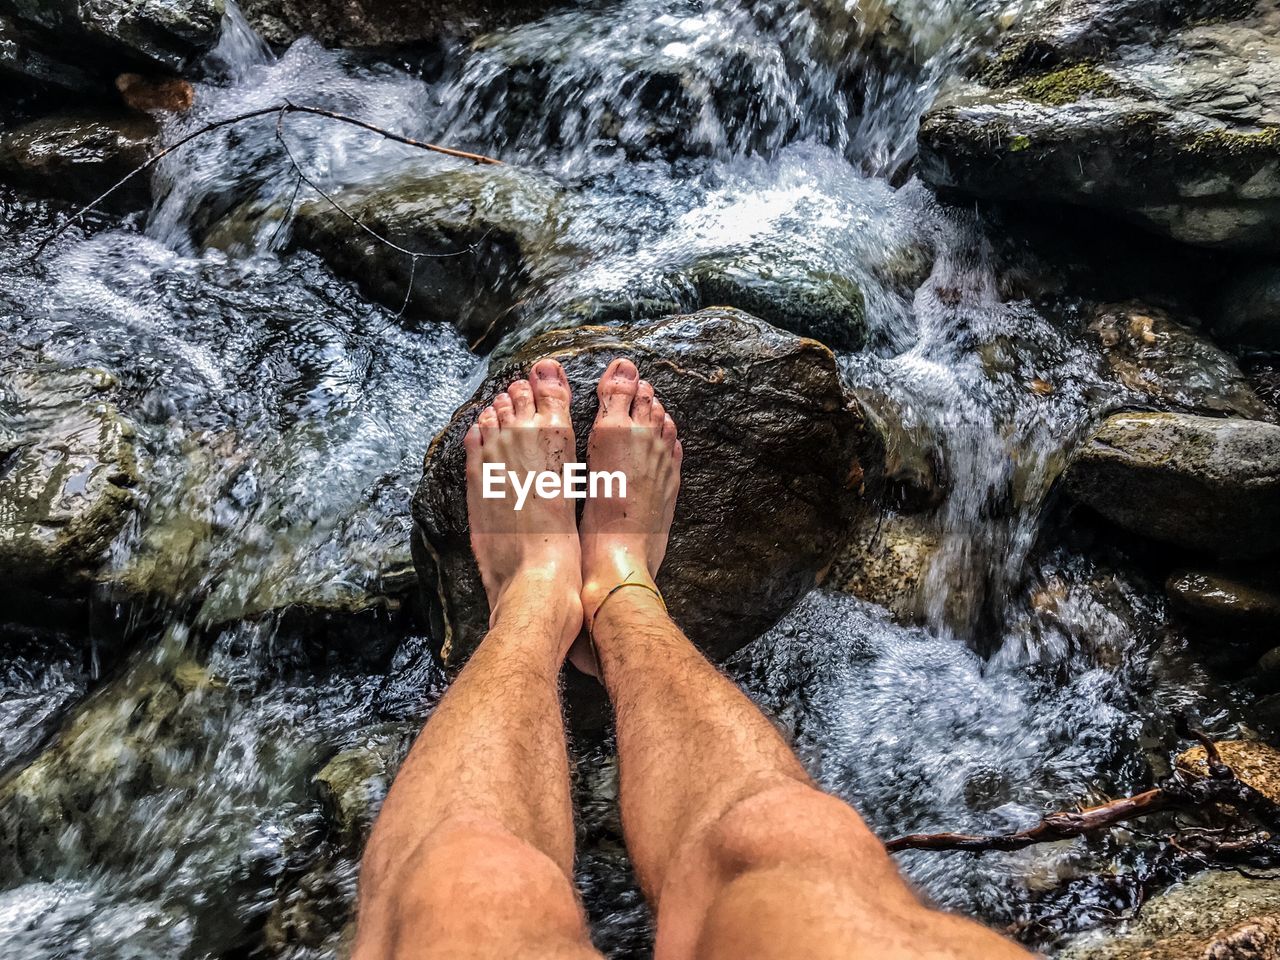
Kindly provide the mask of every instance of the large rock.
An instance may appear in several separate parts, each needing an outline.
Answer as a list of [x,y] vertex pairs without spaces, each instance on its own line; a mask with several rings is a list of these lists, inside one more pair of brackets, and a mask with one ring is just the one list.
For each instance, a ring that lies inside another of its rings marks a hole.
[[[1139,27],[1147,4],[1121,4],[1122,16],[1108,28],[1092,24],[1115,14],[1102,4],[1084,4],[1082,16],[1070,18],[1048,39],[1015,38],[987,75],[996,85],[972,85],[951,90],[924,116],[919,133],[921,177],[940,188],[1000,200],[1057,202],[1101,208],[1189,244],[1236,249],[1280,249],[1280,13],[1263,4],[1257,13],[1238,21],[1183,25],[1167,32],[1149,23]],[[1055,5],[1058,12],[1075,10],[1076,4]],[[1156,42],[1118,43],[1154,36]]]
[[388,0],[244,0],[240,5],[247,20],[271,43],[286,44],[305,34],[313,36],[328,46],[371,48],[409,45],[445,38],[468,39],[500,27],[533,19],[551,9],[569,4],[572,0],[507,0],[503,2],[467,2],[463,0],[420,0],[414,3],[399,3]]
[[[70,114],[45,117],[5,131],[0,137],[0,176],[16,186],[83,203],[104,193],[149,157],[159,140],[159,126],[151,117],[133,114]],[[149,177],[140,174],[105,201],[116,209],[135,209],[150,205]]]
[[104,97],[114,95],[112,80],[126,70],[181,72],[218,41],[224,9],[223,0],[199,0],[177,3],[166,0],[98,0],[89,4],[80,0],[0,0],[0,74],[41,87],[50,87]]
[[1276,420],[1276,411],[1260,399],[1232,357],[1163,311],[1138,304],[1110,304],[1101,306],[1087,329],[1104,348],[1104,354],[1114,376],[1120,383],[1160,408],[1215,415],[1232,415],[1249,419]]
[[1227,557],[1258,557],[1280,549],[1280,426],[1257,421],[1212,418],[1176,413],[1119,413],[1108,418],[1089,439],[1075,451],[1065,473],[1066,487],[1073,497],[1131,533],[1190,549]]
[[7,415],[0,426],[0,576],[15,581],[51,587],[60,593],[78,591],[87,586],[95,570],[102,564],[107,547],[128,518],[135,499],[133,491],[139,480],[133,428],[109,400],[112,378],[98,370],[56,369],[23,364],[2,374],[0,399]]
[[473,344],[489,347],[514,320],[515,307],[534,284],[573,259],[573,253],[560,233],[561,192],[553,183],[505,166],[464,166],[411,174],[344,191],[335,198],[346,211],[405,250],[425,255],[416,261],[352,224],[348,216],[321,198],[300,205],[294,227],[296,242],[317,252],[339,273],[354,280],[369,297],[416,318],[454,323]]
[[593,384],[613,356],[631,356],[678,422],[685,451],[682,484],[669,550],[658,579],[674,618],[712,658],[722,659],[772,625],[814,582],[816,573],[828,564],[859,503],[865,437],[862,416],[842,394],[834,356],[818,342],[789,335],[737,310],[706,310],[695,314],[611,328],[588,327],[552,332],[525,345],[515,356],[493,368],[471,400],[461,407],[427,452],[423,480],[414,500],[414,555],[426,594],[438,617],[434,632],[446,667],[461,664],[485,634],[489,612],[469,544],[464,489],[464,433],[490,399],[542,355],[564,363],[574,390],[573,416],[581,452],[597,407]]
[[1058,954],[1061,960],[1255,960],[1276,956],[1280,948],[1280,883],[1265,877],[1248,877],[1233,871],[1204,872],[1145,901],[1136,918],[1124,924],[1119,932],[1099,931],[1087,935],[1074,945]]

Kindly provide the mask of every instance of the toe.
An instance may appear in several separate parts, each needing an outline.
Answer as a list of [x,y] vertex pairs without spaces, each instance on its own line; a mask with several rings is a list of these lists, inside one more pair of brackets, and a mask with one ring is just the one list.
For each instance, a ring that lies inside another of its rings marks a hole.
[[507,391],[513,402],[515,420],[531,419],[535,412],[535,408],[532,388],[527,380],[520,379],[512,382]]
[[677,439],[677,429],[674,421],[669,415],[665,415],[662,422],[662,438],[664,442],[668,447],[676,448],[680,445]]
[[555,359],[545,358],[536,363],[531,370],[532,390],[538,412],[544,413],[559,413],[568,411],[570,399],[570,389],[567,377],[561,365]]
[[661,402],[655,398],[652,403],[649,418],[644,422],[646,426],[652,426],[655,431],[660,433],[667,416],[665,409]]
[[648,381],[640,380],[637,388],[636,395],[631,408],[631,415],[638,423],[647,424],[650,420],[652,408],[654,401],[654,389]]
[[510,425],[513,421],[515,416],[514,409],[514,403],[511,396],[505,392],[498,395],[494,400],[492,406],[496,413],[500,426],[505,427]]
[[672,451],[672,460],[678,471],[682,462],[683,454],[683,449],[682,442],[676,438]]
[[597,390],[600,403],[600,417],[625,418],[629,416],[632,402],[637,393],[639,382],[638,370],[629,359],[619,358],[612,362],[601,377]]
[[496,439],[499,432],[499,422],[496,411],[492,406],[484,408],[478,419],[482,445],[491,443]]

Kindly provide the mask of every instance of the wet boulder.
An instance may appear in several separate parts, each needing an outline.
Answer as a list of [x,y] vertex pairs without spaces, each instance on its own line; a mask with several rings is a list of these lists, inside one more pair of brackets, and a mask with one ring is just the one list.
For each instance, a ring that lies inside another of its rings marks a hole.
[[1119,383],[1159,408],[1215,415],[1231,415],[1249,419],[1276,420],[1276,411],[1260,399],[1232,357],[1162,310],[1135,303],[1101,305],[1087,329],[1101,346],[1113,376]]
[[[84,113],[48,116],[4,131],[0,136],[0,178],[18,187],[84,204],[102,194],[145,161],[159,144],[159,126],[150,116],[103,113]],[[136,177],[105,201],[116,210],[132,210],[147,207],[151,201],[149,179],[145,175]]]
[[176,4],[167,0],[103,0],[91,4],[70,0],[34,3],[24,0],[0,0],[0,63],[0,73],[35,87],[49,87],[105,98],[111,95],[113,79],[124,70],[183,72],[216,43],[220,35],[224,6],[223,0],[195,0]]
[[866,312],[862,291],[854,279],[827,267],[820,257],[808,257],[793,243],[783,242],[782,238],[766,238],[692,257],[660,273],[652,264],[642,263],[625,281],[558,304],[530,324],[501,349],[511,353],[529,335],[576,324],[605,323],[664,313],[693,312],[704,308],[727,307],[742,310],[788,332],[818,340],[835,351],[858,351],[866,342]]
[[1048,39],[1015,38],[996,59],[984,82],[953,88],[924,116],[919,133],[921,177],[940,189],[997,200],[1063,203],[1105,210],[1187,244],[1247,250],[1280,250],[1280,36],[1276,12],[1263,5],[1243,19],[1220,22],[1186,21],[1177,26],[1144,25],[1135,4],[1122,4],[1129,21],[1102,26],[1113,13],[1099,4],[1062,4],[1054,9],[1071,13]]
[[102,371],[21,365],[0,375],[0,405],[6,414],[0,427],[0,574],[9,580],[47,587],[61,593],[82,592],[104,560],[107,547],[128,519],[135,502],[134,490],[139,481],[134,428],[109,400],[113,380]]
[[859,506],[867,442],[862,415],[843,395],[834,356],[818,342],[788,334],[737,310],[706,310],[695,314],[611,327],[584,327],[547,333],[492,368],[483,383],[431,445],[424,464],[424,477],[413,502],[415,559],[445,666],[460,666],[483,637],[490,613],[470,549],[464,490],[464,434],[489,399],[543,355],[564,363],[574,392],[573,417],[581,456],[597,407],[594,385],[612,357],[629,356],[651,382],[679,425],[685,452],[682,483],[670,545],[657,581],[676,620],[708,655],[720,661],[775,623],[814,582],[816,573],[828,564]]
[[[396,249],[353,224],[348,216],[320,197],[300,205],[294,227],[295,243],[317,252],[338,273],[355,281],[366,295],[415,319],[453,323],[471,343],[487,348],[513,323],[516,306],[541,279],[572,262],[574,253],[561,234],[562,192],[551,182],[506,166],[465,166],[408,174],[343,191],[334,198],[355,218],[402,249]],[[423,255],[416,260],[405,251]]]
[[1111,415],[1073,454],[1063,477],[1069,494],[1130,533],[1189,549],[1225,557],[1258,557],[1280,549],[1280,426],[1259,421],[1211,418],[1187,414],[1134,412]]
[[1264,643],[1274,640],[1280,630],[1280,572],[1245,568],[1237,570],[1179,570],[1170,575],[1165,585],[1170,601],[1183,616],[1202,626],[1219,631],[1247,634]]

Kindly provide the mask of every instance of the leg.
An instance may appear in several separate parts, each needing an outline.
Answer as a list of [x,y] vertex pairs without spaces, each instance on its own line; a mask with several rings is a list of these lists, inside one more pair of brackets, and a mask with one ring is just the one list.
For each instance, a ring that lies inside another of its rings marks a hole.
[[616,711],[621,773],[621,805],[628,846],[641,883],[658,916],[656,958],[755,958],[1026,957],[1025,951],[975,923],[925,908],[910,891],[880,843],[850,807],[816,789],[783,739],[750,700],[703,658],[666,615],[656,596],[642,589],[608,590],[629,578],[650,584],[665,551],[682,454],[673,423],[629,361],[615,361],[600,382],[601,408],[589,446],[590,469],[624,470],[629,480],[626,500],[589,500],[582,521],[584,608],[593,632],[600,670]]
[[558,668],[581,624],[579,550],[571,501],[533,498],[517,514],[507,501],[479,497],[482,462],[505,462],[510,469],[555,470],[573,454],[568,385],[558,364],[545,360],[535,366],[531,381],[516,381],[480,418],[467,437],[468,504],[474,549],[493,612],[490,631],[432,715],[395,781],[373,830],[361,867],[359,914],[353,960],[390,960],[413,957],[478,957],[595,958],[572,883],[573,827],[567,755],[558,694]]

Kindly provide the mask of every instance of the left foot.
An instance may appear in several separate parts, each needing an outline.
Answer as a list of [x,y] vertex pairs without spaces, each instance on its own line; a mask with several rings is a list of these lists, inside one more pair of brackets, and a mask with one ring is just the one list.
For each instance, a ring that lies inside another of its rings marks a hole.
[[472,546],[489,602],[491,627],[510,606],[552,615],[561,640],[561,659],[581,627],[581,558],[573,499],[540,496],[531,488],[521,510],[515,510],[516,497],[508,482],[502,498],[484,498],[484,463],[499,463],[522,478],[547,471],[559,474],[564,463],[574,461],[575,447],[569,408],[570,390],[563,368],[555,360],[543,359],[533,366],[528,380],[516,380],[483,411],[465,437],[468,511]]

